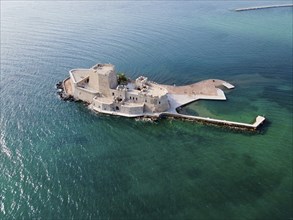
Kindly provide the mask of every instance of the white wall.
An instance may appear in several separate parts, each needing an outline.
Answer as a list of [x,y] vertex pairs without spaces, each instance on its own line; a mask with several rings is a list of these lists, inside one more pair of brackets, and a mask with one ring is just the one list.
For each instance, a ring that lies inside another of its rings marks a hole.
[[128,114],[139,115],[143,114],[143,106],[135,106],[121,105],[120,111],[123,113]]
[[92,93],[88,91],[81,89],[77,87],[76,86],[74,94],[74,98],[90,103],[94,102],[93,101],[93,99],[96,95],[96,93]]

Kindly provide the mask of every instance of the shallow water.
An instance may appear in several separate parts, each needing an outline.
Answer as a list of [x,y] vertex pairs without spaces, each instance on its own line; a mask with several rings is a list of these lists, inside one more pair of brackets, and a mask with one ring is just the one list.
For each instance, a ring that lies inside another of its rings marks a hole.
[[[238,1],[152,2],[13,2],[1,1],[1,129],[0,138],[1,150],[0,159],[1,219],[41,218],[50,219],[255,219],[289,219],[292,215],[292,12],[292,7],[235,13],[232,8],[251,6],[251,2]],[[146,123],[119,117],[112,117],[95,114],[79,103],[62,102],[56,95],[55,84],[68,76],[68,70],[79,67],[88,68],[98,62],[115,64],[117,70],[133,78],[144,75],[160,83],[181,85],[211,78],[220,78],[237,86],[234,90],[226,91],[228,101],[198,101],[182,109],[186,113],[251,123],[257,115],[263,115],[268,119],[260,133],[244,133],[232,131],[223,128],[173,120],[161,120],[156,123]],[[278,2],[265,1],[254,3],[260,5]]]

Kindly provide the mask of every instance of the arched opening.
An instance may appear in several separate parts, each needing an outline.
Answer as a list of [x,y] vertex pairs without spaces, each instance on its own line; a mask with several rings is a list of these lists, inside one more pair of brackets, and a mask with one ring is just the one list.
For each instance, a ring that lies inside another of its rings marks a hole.
[[117,105],[116,107],[116,111],[119,111],[119,107]]

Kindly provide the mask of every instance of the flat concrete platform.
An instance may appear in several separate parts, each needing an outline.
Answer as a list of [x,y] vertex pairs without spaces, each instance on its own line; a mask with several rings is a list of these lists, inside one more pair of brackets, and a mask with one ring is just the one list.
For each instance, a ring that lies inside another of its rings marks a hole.
[[183,106],[195,101],[202,99],[205,100],[226,100],[226,97],[222,89],[219,89],[224,87],[228,89],[233,89],[234,87],[233,85],[229,83],[222,80],[214,79],[211,79],[202,81],[189,85],[184,86],[180,86],[160,85],[164,87],[168,90],[168,96],[170,107],[170,108],[167,112],[173,113],[177,113],[176,109],[181,106]]
[[161,85],[161,86],[166,88],[167,89],[169,94],[176,94],[195,95],[215,96],[218,96],[218,89],[222,87],[226,87],[227,89],[231,89],[235,87],[229,83],[222,80],[216,79],[210,79],[187,85],[183,86]]

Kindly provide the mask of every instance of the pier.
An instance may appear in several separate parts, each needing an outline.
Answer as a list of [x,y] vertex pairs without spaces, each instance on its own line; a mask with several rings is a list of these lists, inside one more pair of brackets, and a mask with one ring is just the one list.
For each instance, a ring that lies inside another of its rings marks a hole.
[[246,11],[253,10],[268,9],[273,8],[288,7],[293,7],[293,4],[284,4],[280,5],[275,5],[259,6],[252,7],[240,8],[234,10],[237,12]]
[[214,119],[206,117],[195,116],[179,114],[180,113],[162,113],[161,116],[172,117],[190,121],[202,122],[206,124],[210,124],[222,126],[237,130],[256,130],[264,123],[265,119],[265,117],[261,116],[257,116],[254,123],[252,124],[231,121],[218,119]]

